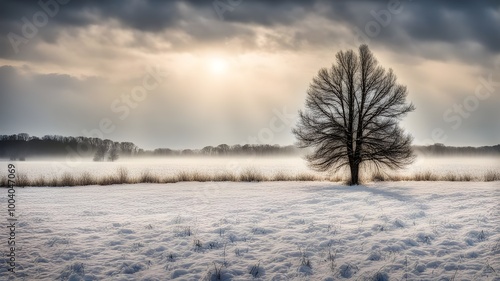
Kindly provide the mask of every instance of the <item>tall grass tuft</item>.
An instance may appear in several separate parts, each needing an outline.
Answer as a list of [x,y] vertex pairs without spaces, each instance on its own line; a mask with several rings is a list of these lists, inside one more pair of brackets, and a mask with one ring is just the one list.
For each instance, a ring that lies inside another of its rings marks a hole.
[[344,175],[343,175],[339,173],[334,173],[336,174],[333,174],[328,177],[328,181],[333,182],[345,182],[345,180]]
[[41,176],[36,179],[30,182],[30,186],[35,186],[42,187],[47,186],[47,181],[46,181],[44,176]]
[[239,180],[245,182],[256,182],[265,181],[266,179],[260,172],[255,169],[251,168],[248,168],[241,173],[239,177]]
[[145,171],[140,175],[139,179],[139,183],[160,183],[160,178],[156,175],[151,174],[149,171]]
[[60,185],[58,184],[59,182],[57,177],[55,176],[53,176],[47,183],[48,187],[49,186],[55,187]]
[[443,178],[444,181],[460,181],[460,176],[456,175],[458,174],[451,173],[447,173]]
[[129,183],[129,173],[127,169],[123,167],[119,167],[117,171],[117,181],[116,183],[120,184]]
[[372,181],[378,182],[385,181],[389,180],[389,177],[388,177],[379,170],[377,171],[376,172],[372,174]]
[[429,171],[424,171],[426,172],[419,172],[414,175],[413,180],[418,181],[437,181],[438,179],[438,177],[436,175]]
[[59,186],[73,186],[77,185],[77,182],[74,176],[67,172],[63,174],[59,182]]
[[19,187],[31,186],[31,183],[27,175],[22,173],[19,173],[17,176],[15,185]]
[[496,181],[500,181],[500,172],[498,172],[493,170],[489,170],[485,172],[483,180],[487,182]]
[[292,180],[299,181],[313,181],[320,180],[319,178],[312,174],[306,173],[301,173],[295,176],[296,177],[291,177]]
[[233,173],[228,171],[225,172],[216,174],[216,175],[212,177],[212,180],[215,181],[219,181],[223,182],[225,181],[236,182],[239,180],[237,176]]
[[462,174],[464,175],[460,175],[460,181],[472,181],[474,179],[472,175],[468,174]]
[[193,181],[193,177],[192,174],[186,171],[182,171],[177,174],[177,181],[182,182],[186,182]]
[[283,171],[279,171],[277,172],[271,177],[271,181],[285,181],[290,180],[290,177],[286,175]]
[[89,172],[84,172],[83,175],[82,173],[78,179],[78,185],[84,186],[96,184],[96,180],[94,176],[93,178]]

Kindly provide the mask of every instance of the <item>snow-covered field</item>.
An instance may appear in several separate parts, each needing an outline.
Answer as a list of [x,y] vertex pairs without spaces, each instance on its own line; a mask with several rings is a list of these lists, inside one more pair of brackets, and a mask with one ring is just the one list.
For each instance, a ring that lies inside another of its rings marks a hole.
[[[250,157],[246,158],[230,157],[226,158],[220,157],[182,157],[136,160],[120,159],[115,162],[94,162],[90,160],[80,162],[50,161],[38,161],[16,162],[17,172],[25,175],[32,179],[43,177],[47,179],[61,177],[65,172],[78,177],[86,172],[95,177],[116,174],[117,170],[122,167],[128,170],[131,177],[136,177],[146,171],[152,174],[162,176],[170,176],[182,172],[198,172],[210,174],[215,174],[228,172],[237,174],[248,169],[253,169],[266,176],[271,176],[279,172],[292,175],[303,173],[315,174],[308,168],[305,160],[298,157]],[[414,163],[406,169],[396,172],[402,175],[407,175],[429,171],[437,175],[445,175],[449,173],[460,175],[467,174],[480,179],[486,171],[500,171],[500,157],[458,157],[438,158],[418,157]],[[7,176],[7,169],[0,169],[0,176]],[[8,163],[4,160],[0,162],[6,167]]]
[[[389,182],[350,187],[324,182],[188,183],[72,187],[37,187],[17,188],[17,213],[19,217],[17,235],[18,280],[217,280],[218,269],[223,280],[500,280],[500,182],[396,182]],[[0,265],[0,280],[9,280],[3,261]],[[6,206],[6,191],[0,198],[0,206]],[[2,242],[2,257],[7,246]]]

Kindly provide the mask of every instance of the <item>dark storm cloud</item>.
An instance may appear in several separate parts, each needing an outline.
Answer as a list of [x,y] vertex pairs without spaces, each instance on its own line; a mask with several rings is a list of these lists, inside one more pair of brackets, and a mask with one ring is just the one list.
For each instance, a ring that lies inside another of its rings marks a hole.
[[[411,97],[418,105],[411,124],[422,124],[413,133],[420,139],[426,139],[438,120],[449,136],[449,143],[498,144],[498,119],[499,97],[496,93],[482,103],[460,129],[452,130],[442,117],[445,111],[473,94],[479,76],[495,75],[493,81],[500,81],[492,58],[500,56],[500,1],[460,1],[400,0],[400,13],[392,13],[386,27],[376,19],[377,15],[386,15],[391,0],[328,1],[242,0],[240,4],[225,11],[221,20],[212,0],[168,1],[153,0],[141,1],[57,0],[68,4],[58,4],[59,11],[48,17],[48,21],[15,52],[8,37],[11,32],[23,37],[24,20],[33,23],[33,16],[45,12],[37,0],[0,1],[0,58],[15,66],[0,66],[0,120],[15,120],[0,124],[0,133],[16,133],[20,130],[39,135],[57,133],[65,135],[80,135],[83,129],[93,129],[101,118],[110,115],[109,106],[112,100],[135,85],[134,79],[143,65],[159,62],[182,77],[198,75],[210,86],[209,58],[220,56],[233,64],[232,74],[238,74],[235,69],[243,70],[241,80],[227,80],[221,88],[199,87],[180,78],[171,80],[134,113],[135,117],[117,127],[115,138],[149,143],[147,139],[166,140],[172,131],[179,134],[178,145],[199,146],[221,142],[241,143],[267,125],[273,107],[280,108],[286,103],[296,112],[294,105],[303,103],[303,96],[289,94],[304,92],[312,74],[320,67],[331,62],[329,55],[341,48],[355,48],[359,43],[356,30],[369,34],[370,46],[385,65],[394,68],[410,89]],[[240,94],[226,106],[205,107],[206,100],[200,101],[195,112],[187,112],[202,93],[209,94],[225,90]],[[381,29],[372,37],[366,29],[375,23]],[[287,130],[281,143],[292,143],[293,139]],[[131,139],[135,135],[129,132],[143,132],[144,139]],[[159,132],[141,124],[153,124],[164,131]],[[208,120],[222,129],[214,131],[214,126],[206,126]],[[42,0],[41,3],[59,3],[54,0]],[[241,61],[232,62],[235,53]],[[248,102],[259,103],[250,109]],[[234,131],[234,138],[226,137]],[[217,0],[218,4],[229,0]]]
[[[42,40],[49,43],[55,43],[62,30],[74,27],[83,27],[94,24],[102,24],[111,20],[117,21],[124,27],[143,32],[156,33],[171,30],[181,30],[194,38],[197,42],[201,42],[241,36],[243,32],[251,38],[252,33],[245,29],[244,25],[252,25],[269,27],[282,26],[293,28],[294,24],[302,20],[309,14],[326,18],[333,24],[343,24],[352,30],[356,27],[364,31],[367,24],[375,19],[370,13],[386,10],[390,0],[336,1],[243,1],[239,5],[224,11],[224,24],[240,24],[237,28],[229,28],[207,23],[219,20],[212,0],[198,1],[194,0],[181,2],[152,0],[146,1],[105,1],[89,0],[87,1],[70,1],[64,5],[59,5],[60,12],[49,18],[49,23],[40,29],[33,41]],[[500,1],[459,1],[401,0],[400,5],[403,9],[402,13],[391,16],[390,24],[382,29],[371,40],[395,49],[406,48],[402,51],[411,51],[409,47],[417,43],[440,42],[452,44],[474,42],[490,52],[499,53],[500,47]],[[0,6],[0,47],[0,57],[13,57],[14,53],[6,34],[12,32],[21,35],[22,21],[23,16],[31,20],[35,13],[42,10],[37,1],[1,1]],[[339,39],[335,35],[322,37],[308,36],[302,32],[297,32],[295,40],[308,41],[313,44],[328,44]],[[325,27],[317,26],[316,32]],[[227,0],[219,0],[219,3],[227,3]],[[182,9],[187,5],[191,10]]]

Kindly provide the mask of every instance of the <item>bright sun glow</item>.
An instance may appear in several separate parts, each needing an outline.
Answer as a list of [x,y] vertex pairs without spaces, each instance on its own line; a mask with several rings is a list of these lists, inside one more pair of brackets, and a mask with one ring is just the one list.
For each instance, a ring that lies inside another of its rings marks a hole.
[[212,59],[210,63],[210,69],[213,74],[221,74],[225,73],[228,67],[228,65],[226,61],[222,59],[218,58],[214,59]]

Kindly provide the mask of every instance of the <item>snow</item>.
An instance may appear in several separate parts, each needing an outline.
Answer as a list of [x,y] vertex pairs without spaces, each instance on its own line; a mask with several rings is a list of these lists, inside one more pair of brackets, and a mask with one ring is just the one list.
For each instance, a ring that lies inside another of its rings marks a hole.
[[[325,182],[200,183],[185,182],[173,184],[149,184],[73,187],[37,187],[17,188],[17,212],[19,219],[16,236],[17,243],[18,279],[33,280],[215,280],[219,272],[223,280],[500,280],[500,182],[388,182],[349,187]],[[0,262],[1,280],[15,280],[7,277],[5,263]],[[1,196],[0,205],[5,206],[7,197]]]

